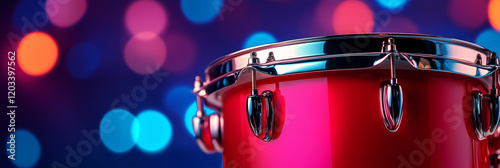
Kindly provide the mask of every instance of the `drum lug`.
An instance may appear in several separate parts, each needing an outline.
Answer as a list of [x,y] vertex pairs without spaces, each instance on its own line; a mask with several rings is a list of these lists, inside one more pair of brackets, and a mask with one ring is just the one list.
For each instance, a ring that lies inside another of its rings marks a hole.
[[403,94],[401,86],[399,84],[387,81],[386,81],[381,84],[380,92],[381,96],[382,115],[384,124],[389,132],[393,132],[397,131],[400,125],[402,116],[403,100]]
[[403,114],[402,112],[403,106],[403,92],[401,86],[397,82],[395,67],[394,58],[395,57],[394,52],[398,52],[393,38],[388,38],[387,43],[384,41],[382,50],[385,52],[390,52],[389,58],[390,60],[391,80],[382,82],[380,88],[380,95],[381,113],[384,124],[388,131],[392,132],[396,132],[400,125]]
[[[494,134],[498,127],[500,119],[499,97],[498,92],[496,86],[498,85],[497,76],[498,74],[496,70],[492,75],[492,88],[489,95],[484,95],[479,91],[472,91],[472,114],[474,131],[476,136],[479,140],[484,140],[488,136]],[[490,119],[489,128],[486,130],[483,129],[483,122],[482,118],[483,116],[482,101],[484,97],[488,98],[490,116],[489,117]]]
[[206,153],[223,152],[223,145],[222,141],[223,133],[223,118],[222,113],[218,112],[207,116],[205,112],[202,98],[200,94],[201,94],[203,90],[201,90],[202,81],[201,78],[198,76],[196,76],[193,92],[197,95],[197,109],[196,116],[194,116],[192,120],[193,124],[193,130],[195,135],[196,141],[201,150]]
[[[256,88],[256,69],[250,69],[252,77],[252,86],[251,95],[247,97],[247,108],[246,108],[249,125],[253,134],[260,139],[264,141],[268,141],[272,140],[274,134],[275,124],[275,111],[274,104],[273,95],[272,91],[267,90],[262,92],[259,96],[258,91]],[[255,52],[252,52],[249,61],[248,66],[258,65],[260,62],[258,57],[257,57]],[[269,57],[274,57],[271,52]],[[272,58],[268,59],[269,62]]]

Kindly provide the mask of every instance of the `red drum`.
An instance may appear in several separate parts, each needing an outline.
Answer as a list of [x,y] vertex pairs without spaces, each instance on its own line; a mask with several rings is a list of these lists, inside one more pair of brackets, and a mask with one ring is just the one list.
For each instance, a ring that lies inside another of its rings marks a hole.
[[[498,59],[495,53],[477,45],[459,40],[425,35],[401,34],[361,34],[309,38],[282,42],[246,49],[223,57],[214,62],[207,68],[205,82],[197,76],[194,92],[198,97],[199,110],[192,120],[198,144],[207,153],[222,152],[225,168],[300,167],[390,167],[399,168],[432,167],[437,168],[448,167],[487,168],[496,163],[497,136],[490,136],[496,132],[499,121],[499,103],[497,91]],[[203,111],[203,103],[221,112],[208,116]]]

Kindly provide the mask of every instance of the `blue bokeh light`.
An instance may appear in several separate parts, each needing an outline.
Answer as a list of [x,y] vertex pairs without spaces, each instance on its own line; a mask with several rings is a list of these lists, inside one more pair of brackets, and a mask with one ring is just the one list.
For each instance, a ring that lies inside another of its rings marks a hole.
[[378,3],[383,7],[387,9],[393,10],[402,8],[406,4],[408,0],[377,0]]
[[487,29],[483,31],[477,36],[476,41],[475,43],[495,52],[500,52],[500,43],[498,42],[500,38],[500,32],[497,31],[493,29]]
[[87,78],[95,72],[98,67],[100,58],[98,49],[93,44],[86,42],[82,42],[77,44],[69,51],[66,62],[67,68],[71,75],[78,79],[83,79]]
[[33,0],[23,0],[18,3],[14,9],[13,17],[12,22],[16,30],[18,31],[19,35],[23,36],[31,32],[36,31],[40,31],[44,30],[48,28],[50,24],[48,17],[45,11],[45,3],[38,3],[43,1]]
[[181,0],[181,5],[182,13],[183,11],[185,17],[190,21],[197,24],[204,24],[210,22],[215,19],[218,15],[220,11],[223,4],[223,0],[209,0],[211,1],[203,0]]
[[[195,100],[189,107],[186,112],[184,118],[184,120],[185,126],[188,132],[193,136],[194,136],[194,134],[192,122],[193,117],[196,115],[197,109],[197,103]],[[215,113],[215,111],[205,106],[204,107],[205,113],[208,115]]]
[[248,48],[260,45],[277,42],[277,39],[272,35],[270,33],[261,31],[262,32],[258,32],[254,33],[247,38],[244,43],[243,48]]
[[157,111],[153,110],[145,110],[138,115],[136,120],[133,125],[133,136],[137,141],[137,146],[142,150],[149,153],[156,153],[160,151],[166,147],[170,141],[172,137],[173,133],[173,129],[169,120],[161,113]]
[[113,109],[104,115],[100,123],[100,135],[103,142],[107,148],[116,153],[121,153],[125,152],[129,150],[134,146],[136,142],[132,136],[132,127],[133,123],[137,120],[131,113],[126,110],[122,109]]
[[[38,161],[40,157],[41,151],[41,147],[39,142],[35,135],[30,132],[30,131],[23,129],[17,129],[14,134],[15,138],[14,136],[15,144],[15,157],[14,155],[15,160],[11,160],[13,164],[17,166],[18,167],[33,167]],[[9,149],[11,144],[7,142],[7,149]],[[8,138],[7,141],[8,142],[12,139]],[[7,150],[7,155],[11,154]]]
[[164,103],[169,110],[171,110],[177,114],[183,114],[192,102],[196,100],[196,96],[192,92],[193,87],[183,86],[178,86],[174,88],[167,91],[165,95]]

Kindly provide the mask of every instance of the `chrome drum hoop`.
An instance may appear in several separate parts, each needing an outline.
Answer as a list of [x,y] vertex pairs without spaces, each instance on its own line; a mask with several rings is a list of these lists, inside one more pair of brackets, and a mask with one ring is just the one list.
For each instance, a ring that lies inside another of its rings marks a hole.
[[[350,35],[341,35],[314,37],[268,44],[245,49],[222,57],[210,64],[205,71],[206,78],[200,96],[205,97],[223,88],[234,84],[245,69],[253,68],[264,74],[275,76],[317,71],[359,69],[370,68],[380,64],[387,59],[389,54],[397,54],[399,59],[408,63],[417,70],[430,70],[454,73],[479,78],[489,75],[496,70],[499,65],[494,52],[475,44],[461,40],[436,36],[416,34],[354,34]],[[384,41],[390,38],[395,39],[398,51],[394,52],[384,51]],[[255,52],[260,60],[267,60],[259,65],[249,66],[247,59],[251,52]],[[212,99],[207,100],[216,106],[220,104]]]

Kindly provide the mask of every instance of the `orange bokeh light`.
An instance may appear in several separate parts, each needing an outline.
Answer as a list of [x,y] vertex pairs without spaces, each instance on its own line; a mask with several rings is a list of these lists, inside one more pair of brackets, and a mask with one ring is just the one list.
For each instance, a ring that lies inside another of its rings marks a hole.
[[490,22],[493,28],[494,28],[498,31],[500,31],[500,0],[491,0],[489,4],[489,6],[488,13]]
[[49,72],[55,65],[58,58],[58,48],[56,43],[51,36],[45,33],[39,32],[34,32],[25,36],[20,42],[17,49],[17,57],[18,63],[21,69],[26,73],[33,76],[38,76],[43,75]]

